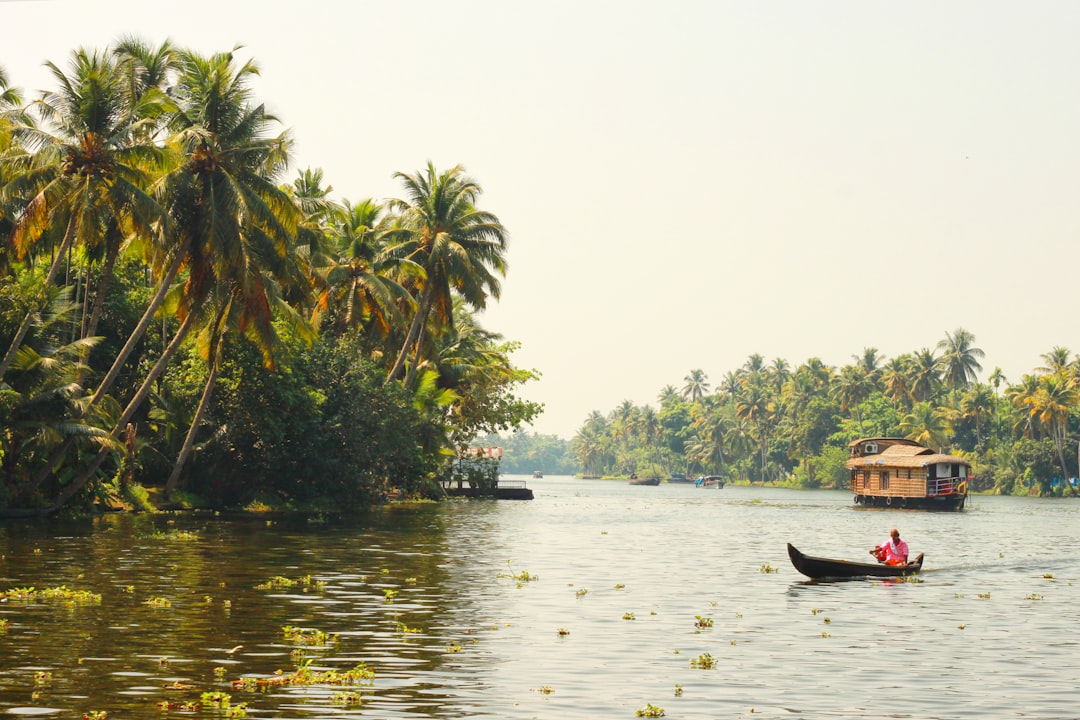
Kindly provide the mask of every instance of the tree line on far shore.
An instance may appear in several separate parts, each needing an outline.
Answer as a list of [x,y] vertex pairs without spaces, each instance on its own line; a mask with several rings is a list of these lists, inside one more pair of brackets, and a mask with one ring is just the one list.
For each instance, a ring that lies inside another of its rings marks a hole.
[[627,401],[605,414],[593,411],[571,442],[571,452],[585,474],[666,475],[671,471],[721,475],[732,481],[777,483],[805,487],[848,488],[849,442],[864,437],[906,437],[941,452],[962,456],[973,464],[976,490],[1005,494],[1077,494],[1069,479],[1077,477],[1077,443],[1080,438],[1080,357],[1063,347],[1054,347],[1041,356],[1045,364],[1011,382],[996,368],[984,383],[978,380],[985,353],[975,345],[974,334],[960,327],[935,345],[888,359],[867,347],[847,365],[836,369],[813,357],[796,367],[780,357],[770,362],[755,353],[741,367],[725,374],[714,387],[702,370],[691,370],[679,388],[670,384],[660,391],[657,408]]
[[0,70],[0,515],[40,514],[121,501],[148,505],[147,487],[169,504],[259,505],[348,511],[394,495],[433,494],[454,453],[478,435],[516,428],[543,410],[514,393],[537,374],[514,366],[510,358],[517,345],[480,326],[476,314],[500,295],[509,235],[497,216],[478,207],[482,187],[460,167],[395,173],[403,194],[393,200],[336,200],[320,169],[303,170],[288,180],[293,141],[251,88],[259,67],[227,51],[206,55],[165,42],[157,46],[129,36],[104,49],[75,49],[64,65],[48,64],[54,86],[31,99]]

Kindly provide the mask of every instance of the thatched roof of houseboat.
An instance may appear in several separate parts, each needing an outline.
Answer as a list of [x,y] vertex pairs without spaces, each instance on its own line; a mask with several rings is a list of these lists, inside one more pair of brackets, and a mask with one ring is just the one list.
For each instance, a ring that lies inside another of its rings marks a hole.
[[845,465],[849,468],[879,466],[907,468],[920,468],[939,463],[970,465],[970,463],[962,458],[946,454],[936,453],[929,449],[918,445],[912,446],[898,445],[889,447],[880,453],[849,459]]

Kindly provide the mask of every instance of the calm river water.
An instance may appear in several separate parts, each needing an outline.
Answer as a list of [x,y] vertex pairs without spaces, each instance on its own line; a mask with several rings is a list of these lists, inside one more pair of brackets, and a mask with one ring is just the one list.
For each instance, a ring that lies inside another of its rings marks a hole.
[[[1075,551],[1080,501],[976,497],[962,514],[856,509],[847,493],[736,487],[708,491],[688,485],[630,486],[626,483],[551,477],[529,481],[534,501],[460,501],[383,509],[346,526],[278,521],[156,516],[114,516],[81,525],[11,523],[0,525],[0,589],[65,587],[101,594],[100,602],[10,598],[0,604],[0,714],[73,718],[101,710],[111,719],[181,717],[157,704],[197,702],[204,691],[224,691],[253,718],[629,718],[651,705],[670,718],[1074,718],[1080,716],[1075,683],[1080,671],[1080,559]],[[810,554],[862,560],[894,525],[926,560],[920,582],[860,581],[812,583],[793,571],[785,552],[788,541]],[[363,662],[375,670],[375,679],[353,686],[285,683],[260,692],[233,688],[235,679],[286,677],[304,663],[318,671],[350,669]],[[305,638],[286,637],[284,626],[308,629]],[[693,662],[712,658],[716,666],[701,669]],[[315,629],[332,636],[320,644]]]

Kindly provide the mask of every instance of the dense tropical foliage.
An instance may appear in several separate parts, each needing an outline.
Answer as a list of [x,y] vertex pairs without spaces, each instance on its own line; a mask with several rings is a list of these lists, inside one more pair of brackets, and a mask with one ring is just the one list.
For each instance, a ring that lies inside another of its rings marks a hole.
[[759,355],[752,355],[741,368],[727,373],[714,388],[701,370],[690,371],[680,389],[670,385],[660,390],[657,409],[626,401],[606,414],[592,412],[570,445],[580,472],[591,475],[666,475],[670,472],[723,475],[731,481],[779,483],[807,487],[847,487],[848,444],[859,437],[904,437],[971,460],[976,473],[975,490],[1019,494],[1075,494],[1080,433],[1080,357],[1059,346],[1042,355],[1046,364],[1010,384],[997,368],[986,383],[978,381],[984,355],[970,332],[960,327],[931,349],[925,348],[890,359],[881,357],[875,348],[866,348],[842,368],[831,367],[814,357],[796,368],[781,358],[768,363]]
[[477,207],[482,189],[460,166],[439,172],[431,163],[417,173],[398,173],[403,199],[336,201],[320,170],[306,170],[288,180],[293,139],[253,92],[259,66],[228,51],[206,55],[166,43],[156,47],[134,37],[102,50],[77,49],[65,66],[48,63],[56,87],[30,99],[0,73],[0,514],[29,514],[84,507],[106,497],[146,501],[137,489],[153,487],[175,503],[193,499],[217,505],[242,505],[258,501],[296,507],[350,509],[393,495],[432,493],[451,456],[479,435],[515,429],[540,413],[540,405],[517,399],[516,389],[537,376],[509,360],[517,345],[480,326],[475,313],[499,295],[509,234],[495,215]]

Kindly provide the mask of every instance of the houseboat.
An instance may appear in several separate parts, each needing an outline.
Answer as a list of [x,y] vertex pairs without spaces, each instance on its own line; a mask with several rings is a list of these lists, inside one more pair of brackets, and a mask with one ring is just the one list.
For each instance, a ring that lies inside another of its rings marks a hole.
[[959,511],[965,506],[971,471],[970,463],[959,457],[938,453],[916,442],[901,438],[863,438],[850,443],[850,459],[845,463],[850,472],[850,484],[856,505],[864,506]]

